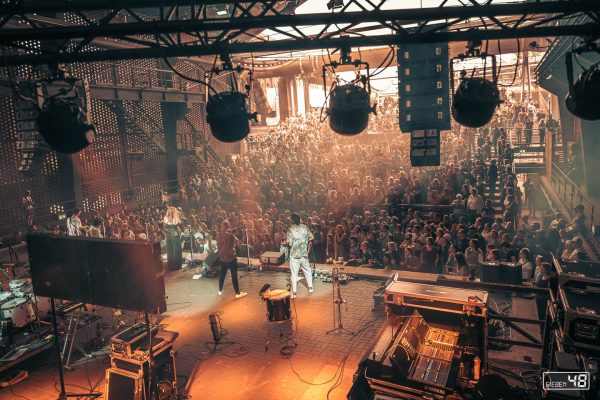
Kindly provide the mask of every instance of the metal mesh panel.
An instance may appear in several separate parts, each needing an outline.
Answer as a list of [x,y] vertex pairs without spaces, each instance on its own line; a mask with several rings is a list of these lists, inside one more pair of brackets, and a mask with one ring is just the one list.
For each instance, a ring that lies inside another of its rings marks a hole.
[[92,100],[92,120],[96,126],[97,134],[93,144],[78,154],[81,166],[83,209],[102,209],[111,205],[121,204],[123,201],[121,193],[127,186],[119,134],[119,128],[116,116],[102,101]]
[[21,198],[26,190],[31,190],[35,205],[36,220],[45,220],[50,213],[61,210],[60,197],[60,188],[58,164],[55,152],[50,152],[45,155],[41,172],[33,177],[18,172],[19,162],[19,156],[16,146],[16,124],[13,98],[2,96],[0,100],[0,228],[0,234],[5,234],[15,230],[25,228],[25,212],[21,203]]

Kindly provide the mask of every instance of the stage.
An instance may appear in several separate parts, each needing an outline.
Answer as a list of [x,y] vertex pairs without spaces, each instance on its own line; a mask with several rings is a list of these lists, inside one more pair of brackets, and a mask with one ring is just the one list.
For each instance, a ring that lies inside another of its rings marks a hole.
[[[294,355],[289,359],[282,356],[279,351],[287,344],[280,341],[280,328],[286,334],[291,332],[288,324],[274,324],[266,321],[266,307],[257,293],[266,282],[274,288],[285,289],[287,276],[285,265],[248,271],[240,264],[240,286],[249,295],[236,301],[229,276],[226,281],[223,296],[217,296],[217,278],[201,278],[193,281],[194,269],[168,273],[166,282],[168,311],[158,318],[166,329],[179,332],[179,337],[175,343],[178,381],[181,391],[195,399],[219,398],[224,400],[263,399],[327,399],[344,399],[352,383],[352,376],[360,360],[386,319],[382,309],[373,311],[372,293],[390,273],[382,270],[368,270],[369,274],[381,274],[379,279],[369,279],[361,275],[356,267],[347,267],[345,271],[354,273],[357,278],[342,286],[342,295],[347,301],[347,311],[343,308],[343,326],[353,331],[364,330],[354,337],[344,334],[326,334],[333,326],[332,284],[316,280],[314,293],[309,294],[304,281],[299,282],[298,297],[292,307],[297,316],[293,327],[297,344]],[[46,352],[21,366],[30,372],[31,376],[13,387],[14,394],[6,389],[0,392],[1,399],[22,399],[24,395],[32,399],[51,400],[57,397],[54,383],[58,378],[54,365],[53,352]],[[104,393],[105,369],[109,366],[106,358],[96,358],[83,363],[66,373],[67,391],[83,393],[92,386]],[[222,327],[229,332],[223,340],[237,343],[224,347],[220,346],[214,355],[204,343],[212,339],[208,315],[221,312]],[[511,352],[490,352],[496,363],[504,359],[514,365],[522,363],[524,354],[533,355],[534,361],[539,359],[537,350],[513,348]],[[513,299],[513,310],[522,314],[535,309],[534,300]],[[97,309],[105,323],[115,323],[109,309]],[[94,330],[90,329],[80,336],[93,335]],[[433,277],[428,274],[416,274],[424,279]],[[329,269],[331,265],[320,266],[316,269]],[[105,329],[104,335],[110,336],[111,329]],[[131,322],[136,316],[131,314],[127,316]],[[264,346],[271,335],[268,350]],[[251,260],[251,265],[258,267],[256,260]],[[247,259],[239,258],[241,264]]]

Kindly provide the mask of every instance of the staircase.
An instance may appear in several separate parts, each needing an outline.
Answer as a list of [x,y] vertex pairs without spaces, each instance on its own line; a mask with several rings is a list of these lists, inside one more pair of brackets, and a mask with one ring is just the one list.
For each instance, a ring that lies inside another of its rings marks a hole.
[[139,136],[148,147],[153,149],[158,153],[166,154],[166,148],[164,142],[164,138],[162,126],[152,120],[142,108],[135,102],[129,102],[126,107],[123,102],[111,100],[104,103],[118,116],[122,116],[127,132],[132,132]]

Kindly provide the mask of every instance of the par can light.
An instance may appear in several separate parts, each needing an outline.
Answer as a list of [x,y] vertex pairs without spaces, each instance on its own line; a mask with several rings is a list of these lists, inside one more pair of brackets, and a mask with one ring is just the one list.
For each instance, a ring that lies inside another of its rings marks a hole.
[[219,140],[223,142],[231,143],[239,141],[243,139],[249,134],[250,130],[249,119],[256,119],[256,113],[248,114],[246,106],[246,95],[237,91],[223,92],[210,96],[206,105],[207,121],[211,129],[213,135]]
[[454,95],[451,110],[453,118],[460,124],[472,128],[481,127],[488,123],[492,118],[496,108],[501,102],[497,85],[490,81],[479,77],[463,78]]
[[571,89],[567,95],[565,101],[567,109],[574,115],[579,118],[586,120],[595,121],[600,119],[600,71],[597,63],[581,74],[573,84]]
[[373,109],[370,104],[370,95],[364,87],[353,85],[341,85],[333,89],[330,94],[330,100],[328,112],[330,128],[336,133],[344,135],[355,135],[360,133],[367,127],[369,120],[369,114]]
[[75,153],[82,150],[93,142],[96,133],[93,125],[87,123],[85,114],[77,103],[61,99],[50,99],[44,103],[40,111],[36,120],[38,127],[40,133],[50,147],[61,153]]

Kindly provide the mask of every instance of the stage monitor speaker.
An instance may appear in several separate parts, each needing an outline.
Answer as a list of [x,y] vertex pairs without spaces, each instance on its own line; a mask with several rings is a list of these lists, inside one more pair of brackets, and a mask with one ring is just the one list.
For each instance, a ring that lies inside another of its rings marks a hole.
[[262,264],[276,265],[280,265],[284,263],[285,261],[285,253],[283,252],[265,251],[260,255],[259,259]]
[[214,253],[209,253],[204,261],[205,264],[211,269],[217,266],[218,262],[218,252],[212,252]]
[[499,268],[499,278],[498,283],[504,284],[515,285],[522,285],[522,264],[518,263],[501,262]]
[[481,282],[488,283],[498,283],[500,280],[499,272],[500,268],[500,264],[496,262],[481,262],[479,269],[480,269],[479,274]]
[[158,314],[166,310],[166,303],[164,281],[159,243],[138,242],[62,236],[43,234],[27,235],[32,282],[35,295],[45,297],[75,301],[108,307],[140,312],[146,312]]

